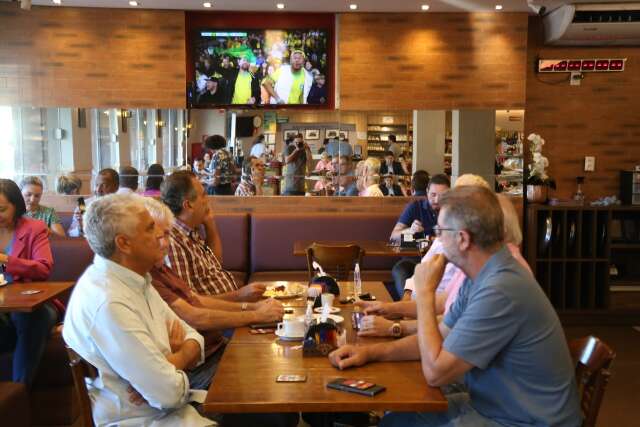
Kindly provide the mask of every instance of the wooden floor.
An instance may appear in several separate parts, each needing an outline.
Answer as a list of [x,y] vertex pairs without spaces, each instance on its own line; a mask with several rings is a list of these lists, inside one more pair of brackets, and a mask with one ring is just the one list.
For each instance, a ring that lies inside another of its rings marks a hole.
[[587,326],[581,327],[574,326],[564,328],[568,339],[590,335],[594,335],[603,340],[616,351],[617,356],[612,366],[612,376],[604,397],[597,423],[597,427],[635,427],[640,425],[640,332],[629,326]]

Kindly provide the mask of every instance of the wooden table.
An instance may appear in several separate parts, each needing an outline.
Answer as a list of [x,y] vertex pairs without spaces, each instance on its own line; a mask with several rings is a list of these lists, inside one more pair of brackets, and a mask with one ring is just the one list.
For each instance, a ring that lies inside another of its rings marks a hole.
[[[277,339],[274,334],[251,335],[248,328],[238,328],[226,348],[203,406],[206,413],[273,412],[351,412],[374,410],[381,410],[433,412],[447,410],[447,402],[439,389],[428,386],[424,378],[419,361],[374,363],[341,372],[332,366],[327,357],[303,357],[299,342],[284,342]],[[374,397],[369,397],[328,389],[325,384],[339,377],[362,379],[385,386],[387,390]],[[364,344],[388,340],[384,338],[358,338],[351,326],[351,315],[354,306],[335,304],[342,309],[339,314],[345,318],[343,325],[347,330],[347,342]],[[363,291],[373,293],[379,300],[390,301],[390,297],[381,282],[363,282]],[[281,374],[307,374],[307,381],[303,383],[276,383],[275,378]],[[282,300],[296,310],[295,316],[303,312],[304,299]],[[349,284],[341,282],[341,294],[345,290]]]
[[[0,312],[32,312],[51,299],[55,298],[69,289],[76,283],[74,282],[16,282],[0,287]],[[30,295],[24,295],[23,291],[36,290],[43,291]]]
[[385,241],[362,240],[344,241],[330,241],[308,240],[294,241],[293,254],[296,256],[306,256],[306,249],[314,243],[329,245],[344,245],[355,244],[365,251],[365,256],[392,257],[419,257],[420,255],[417,248],[402,248],[398,246],[391,246]]

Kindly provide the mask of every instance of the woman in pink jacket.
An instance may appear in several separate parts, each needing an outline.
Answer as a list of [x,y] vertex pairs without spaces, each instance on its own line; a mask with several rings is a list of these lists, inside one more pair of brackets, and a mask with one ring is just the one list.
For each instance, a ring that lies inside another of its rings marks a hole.
[[[0,283],[4,284],[16,281],[39,281],[46,280],[51,272],[53,261],[48,238],[48,231],[44,222],[24,217],[26,207],[19,188],[15,182],[5,179],[0,179],[0,268],[2,276]],[[52,328],[57,320],[57,312],[51,304],[46,305],[30,313],[22,313],[0,314],[0,352],[13,351],[13,382],[21,382],[30,387]]]

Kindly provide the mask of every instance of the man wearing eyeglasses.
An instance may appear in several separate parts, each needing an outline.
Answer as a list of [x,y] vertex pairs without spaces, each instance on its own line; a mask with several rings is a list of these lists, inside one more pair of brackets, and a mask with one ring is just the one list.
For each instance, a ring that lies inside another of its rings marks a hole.
[[[437,225],[433,228],[444,246],[444,254],[416,267],[415,274],[418,334],[393,341],[366,346],[343,346],[329,355],[331,363],[340,369],[377,361],[419,360],[428,385],[438,387],[453,383],[463,374],[469,393],[448,394],[449,410],[445,413],[390,413],[383,418],[379,426],[508,426],[533,425],[580,426],[581,418],[573,369],[564,334],[556,313],[533,276],[511,256],[503,241],[503,216],[498,200],[490,190],[477,186],[462,186],[443,195]],[[440,324],[436,318],[435,292],[448,261],[457,265],[468,277],[460,290],[456,301]]]

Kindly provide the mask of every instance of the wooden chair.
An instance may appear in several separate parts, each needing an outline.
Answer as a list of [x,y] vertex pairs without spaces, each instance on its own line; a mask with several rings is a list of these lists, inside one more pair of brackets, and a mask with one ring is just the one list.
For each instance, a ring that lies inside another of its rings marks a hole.
[[85,360],[72,349],[68,346],[66,347],[69,358],[69,365],[71,369],[75,386],[80,402],[82,422],[85,427],[94,427],[91,403],[85,381],[86,378],[93,379],[97,378],[98,372],[96,368]]
[[599,410],[610,375],[610,367],[612,362],[616,356],[615,352],[606,344],[594,336],[588,336],[583,338],[572,340],[569,344],[571,353],[575,366],[576,380],[579,394],[581,411],[583,416],[583,427],[595,427]]
[[346,245],[325,245],[314,243],[307,248],[307,256],[309,280],[314,277],[314,270],[312,264],[314,260],[320,264],[326,273],[332,276],[337,280],[348,280],[350,272],[353,271],[356,261],[362,269],[362,260],[364,256],[364,251],[357,245],[352,244]]

